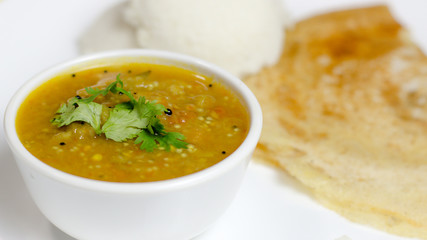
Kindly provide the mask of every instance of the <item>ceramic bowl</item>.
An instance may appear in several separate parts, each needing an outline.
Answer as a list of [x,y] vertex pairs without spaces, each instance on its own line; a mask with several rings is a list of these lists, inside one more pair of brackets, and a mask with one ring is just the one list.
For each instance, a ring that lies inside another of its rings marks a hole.
[[[12,98],[6,110],[4,125],[7,140],[28,189],[34,201],[46,218],[67,234],[78,239],[102,240],[111,239],[154,239],[158,240],[169,239],[189,239],[203,232],[223,214],[234,198],[240,186],[249,161],[259,139],[262,125],[262,115],[260,106],[255,97],[242,81],[214,65],[191,57],[168,52],[151,50],[122,50],[85,56],[57,65],[42,72],[31,79],[20,88]],[[19,140],[15,127],[15,120],[18,109],[29,93],[46,81],[57,75],[73,69],[81,69],[93,66],[127,62],[143,62],[176,66],[194,71],[213,78],[227,86],[240,97],[250,116],[250,128],[246,138],[239,148],[228,157],[214,166],[190,175],[169,180],[141,183],[121,183],[92,180],[72,175],[50,167],[30,154]]]

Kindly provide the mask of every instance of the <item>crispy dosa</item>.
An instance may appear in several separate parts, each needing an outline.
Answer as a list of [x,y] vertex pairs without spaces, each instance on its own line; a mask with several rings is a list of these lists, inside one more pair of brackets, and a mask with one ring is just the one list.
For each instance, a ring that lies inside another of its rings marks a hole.
[[263,69],[259,74],[243,79],[260,101],[264,116],[264,127],[261,139],[255,154],[256,158],[269,160],[285,170],[312,190],[313,194],[321,203],[354,221],[371,225],[383,230],[396,234],[427,239],[427,59],[416,45],[411,42],[405,29],[394,20],[387,7],[378,6],[342,11],[321,15],[298,22],[292,29],[287,30],[284,51],[279,62],[275,66]]

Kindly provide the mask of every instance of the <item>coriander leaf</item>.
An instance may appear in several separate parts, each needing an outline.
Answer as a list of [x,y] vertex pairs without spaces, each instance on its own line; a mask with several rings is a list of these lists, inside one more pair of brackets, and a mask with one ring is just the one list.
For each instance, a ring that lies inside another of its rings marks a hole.
[[102,126],[102,132],[105,133],[106,137],[110,139],[120,142],[129,139],[133,138],[140,132],[144,129],[148,128],[152,134],[153,132],[151,126],[159,121],[155,116],[164,112],[165,107],[152,101],[153,102],[148,101],[143,97],[136,101],[132,101],[116,105],[114,109],[111,111],[110,116],[106,123]]
[[157,149],[157,144],[154,138],[152,137],[155,135],[150,134],[148,131],[142,130],[138,135],[137,139],[133,142],[136,144],[138,144],[142,143],[140,147],[141,150],[145,150],[149,152],[152,152],[156,147]]
[[[75,121],[83,121],[89,123],[95,130],[97,134],[104,133],[107,139],[111,139],[115,141],[120,142],[137,137],[134,144],[141,144],[140,148],[151,152],[156,148],[161,147],[170,152],[171,145],[177,148],[186,148],[188,144],[182,140],[186,139],[182,134],[174,132],[166,132],[163,126],[157,116],[162,114],[167,110],[165,106],[156,103],[156,101],[149,101],[142,97],[136,100],[130,92],[123,89],[123,83],[120,78],[118,74],[115,81],[102,90],[89,87],[85,89],[90,96],[84,99],[73,98],[61,106],[57,112],[55,118],[51,120],[51,123],[59,127],[70,124]],[[121,93],[129,97],[130,101],[118,104],[110,111],[110,115],[108,119],[101,128],[100,124],[101,114],[103,109],[102,105],[92,101],[99,95],[106,95],[110,92],[114,94]]]
[[134,109],[135,107],[135,109],[138,113],[140,117],[147,118],[148,120],[147,127],[151,134],[155,134],[152,128],[153,125],[159,121],[156,117],[156,116],[162,114],[165,110],[166,112],[166,107],[160,104],[157,104],[156,101],[151,101],[151,102],[146,100],[145,97],[140,97],[135,103]]
[[148,101],[144,98],[146,97],[140,97],[135,103],[135,108],[141,116],[154,116],[162,114],[165,110],[166,112],[166,107],[160,104],[157,104],[155,100],[153,101]]
[[177,148],[182,148],[186,149],[188,144],[189,143],[187,143],[183,141],[185,138],[181,133],[175,132],[169,132],[164,135],[157,135],[156,137],[156,141],[158,141],[160,145],[166,149],[166,151],[170,151],[170,145],[171,145]]
[[71,99],[66,103],[62,105],[56,113],[56,116],[51,121],[55,126],[60,127],[65,126],[63,125],[68,125],[75,121],[83,121],[89,123],[94,129],[97,134],[101,134],[100,122],[100,118],[102,110],[102,105],[94,102],[87,103],[75,97]]
[[184,142],[185,137],[181,134],[176,132],[169,132],[165,134],[152,134],[147,130],[142,130],[138,135],[137,139],[135,140],[135,144],[139,144],[142,143],[140,147],[141,150],[145,150],[149,152],[152,152],[155,148],[160,147],[158,146],[163,147],[166,151],[170,151],[170,147],[171,145],[177,148],[187,148],[188,143]]
[[116,105],[110,113],[109,117],[102,127],[102,132],[105,134],[106,138],[111,139],[115,141],[120,142],[136,137],[139,132],[147,126],[148,120],[147,118],[141,118],[138,114],[132,107],[131,102],[127,102]]
[[94,89],[90,87],[85,88],[86,92],[91,95],[93,95],[89,97],[82,100],[88,103],[93,101],[97,96],[102,95],[104,96],[107,95],[111,88],[115,87],[117,85],[117,81],[114,82],[107,86],[107,88],[103,89],[104,90]]
[[117,109],[123,109],[132,110],[133,108],[133,104],[130,102],[124,102],[122,103],[116,104],[114,108]]
[[92,102],[97,96],[101,95],[106,96],[110,91],[114,94],[120,92],[128,96],[131,100],[131,101],[135,101],[131,93],[123,89],[123,83],[121,79],[120,78],[120,74],[118,74],[115,81],[110,84],[104,89],[100,90],[101,89],[94,89],[90,87],[85,88],[86,92],[91,95],[93,95],[89,97],[82,100],[85,102]]
[[153,120],[152,118],[150,122],[147,126],[147,130],[152,134],[166,134],[165,130],[164,132],[164,128],[163,124],[161,124],[159,119],[155,118]]
[[117,91],[122,93],[129,97],[130,100],[134,105],[136,101],[132,94],[128,91],[127,91],[120,87],[117,87]]

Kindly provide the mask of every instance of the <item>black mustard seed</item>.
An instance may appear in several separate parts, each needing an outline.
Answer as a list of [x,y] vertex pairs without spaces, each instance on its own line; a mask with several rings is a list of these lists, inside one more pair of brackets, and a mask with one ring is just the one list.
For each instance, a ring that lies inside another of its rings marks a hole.
[[167,109],[164,113],[167,115],[172,115],[172,110],[168,108]]

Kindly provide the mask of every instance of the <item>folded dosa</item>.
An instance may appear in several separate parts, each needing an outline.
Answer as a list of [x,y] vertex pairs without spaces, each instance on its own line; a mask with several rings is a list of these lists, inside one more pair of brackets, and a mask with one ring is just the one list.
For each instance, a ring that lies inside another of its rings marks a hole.
[[258,74],[243,79],[260,101],[264,116],[264,129],[254,157],[271,161],[307,186],[321,203],[354,221],[371,225],[391,233],[427,239],[427,57],[411,42],[405,29],[394,20],[386,6],[376,6],[365,8],[340,11],[317,16],[299,22],[291,29],[287,30],[284,51],[279,62],[274,66],[265,69]]

